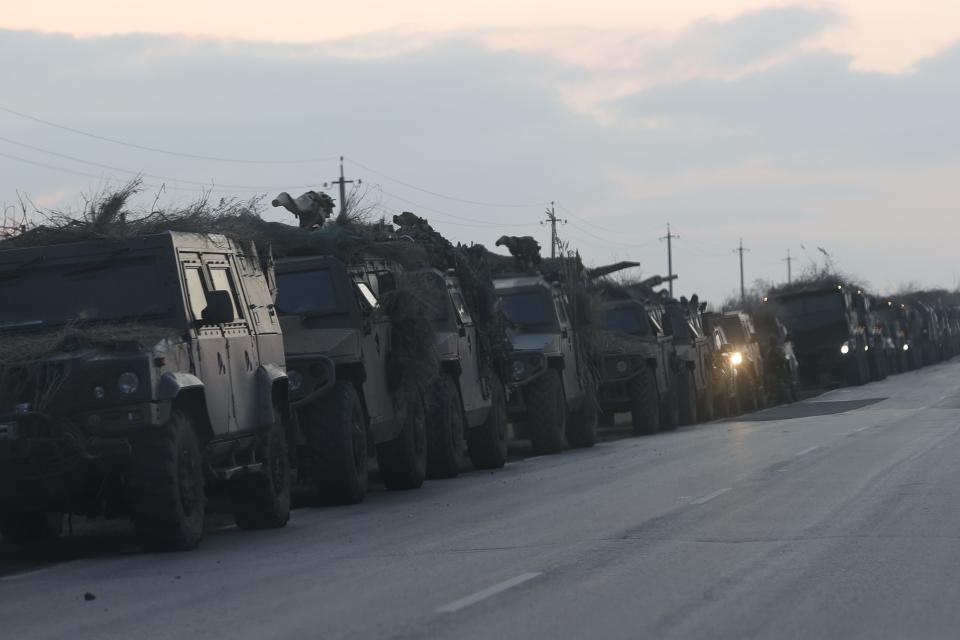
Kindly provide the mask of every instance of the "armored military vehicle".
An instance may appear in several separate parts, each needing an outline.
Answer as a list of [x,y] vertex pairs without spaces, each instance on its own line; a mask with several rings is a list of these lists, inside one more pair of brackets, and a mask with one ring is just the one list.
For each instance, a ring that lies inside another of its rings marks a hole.
[[22,542],[59,533],[60,513],[96,515],[129,514],[143,547],[154,549],[191,549],[201,541],[208,494],[223,489],[240,528],[281,527],[288,521],[290,505],[291,426],[281,332],[267,281],[256,252],[226,238],[169,232],[121,240],[92,241],[0,251],[0,420],[0,511],[5,542]]
[[347,504],[362,501],[368,488],[368,459],[376,455],[382,480],[389,489],[410,489],[422,486],[427,468],[426,416],[422,383],[429,383],[436,375],[425,358],[421,371],[416,371],[416,353],[401,353],[397,344],[419,339],[429,341],[428,350],[433,348],[434,335],[418,336],[409,327],[398,325],[388,306],[404,302],[396,280],[396,269],[386,261],[370,258],[348,265],[333,256],[315,256],[281,259],[276,266],[278,293],[276,307],[284,333],[291,405],[298,415],[301,434],[302,476],[312,478],[322,498],[330,503]]
[[719,323],[711,323],[708,318],[710,314],[704,314],[704,325],[710,349],[710,388],[713,399],[714,417],[729,417],[738,415],[742,412],[741,403],[738,365],[742,362],[742,358],[735,358],[735,352],[731,351],[730,342]]
[[647,303],[633,297],[613,296],[608,293],[607,298],[600,308],[602,333],[599,339],[602,352],[598,397],[602,414],[608,424],[612,424],[615,412],[630,412],[633,431],[636,435],[646,435],[658,432],[663,424],[675,424],[670,410],[661,416],[661,405],[671,407],[676,399],[671,394],[677,359],[672,337],[666,335],[659,321],[659,314],[652,315]]
[[672,337],[680,365],[676,385],[679,407],[679,424],[684,425],[694,424],[700,421],[708,421],[713,418],[712,393],[709,387],[712,355],[704,329],[701,315],[706,305],[701,305],[695,295],[688,302],[684,297],[679,300],[666,299],[664,305],[663,325],[667,334]]
[[868,344],[864,332],[860,327],[850,292],[843,284],[831,281],[800,284],[796,286],[771,292],[768,302],[787,327],[800,365],[800,377],[803,384],[816,385],[830,381],[859,385],[869,381]]
[[595,443],[597,422],[596,391],[587,356],[571,314],[569,299],[561,283],[549,281],[541,275],[498,276],[494,281],[495,290],[510,327],[508,331],[511,351],[508,409],[519,437],[529,437],[535,451],[542,453],[558,453],[567,443],[574,447],[588,447]]
[[765,387],[768,392],[770,401],[776,403],[793,402],[799,399],[799,364],[787,328],[777,316],[762,310],[750,316],[763,354],[764,364]]
[[903,306],[893,301],[874,298],[871,302],[876,327],[883,337],[890,373],[901,373],[910,369],[910,346],[906,328],[906,323],[903,317]]
[[727,340],[725,347],[731,362],[737,369],[737,394],[741,409],[752,411],[765,407],[766,395],[763,357],[757,335],[749,316],[741,312],[734,311],[725,313],[710,313],[705,315],[704,320],[708,328],[721,327]]
[[452,273],[429,268],[403,274],[401,281],[404,287],[411,287],[426,301],[435,328],[441,375],[431,389],[428,418],[428,471],[431,477],[455,477],[465,463],[464,454],[466,449],[474,466],[481,469],[500,468],[507,461],[508,421],[505,388],[490,353],[485,353],[477,323],[466,302],[459,279]]
[[882,325],[876,322],[871,297],[858,288],[850,293],[857,313],[860,330],[864,333],[870,377],[871,380],[881,380],[889,376],[889,360],[892,356],[892,344],[884,339]]

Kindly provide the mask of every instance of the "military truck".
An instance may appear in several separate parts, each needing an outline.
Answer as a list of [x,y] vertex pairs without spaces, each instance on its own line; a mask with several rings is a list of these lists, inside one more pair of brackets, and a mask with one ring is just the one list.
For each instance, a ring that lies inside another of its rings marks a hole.
[[459,279],[452,270],[445,273],[433,267],[402,274],[401,286],[410,287],[425,299],[435,328],[441,374],[431,389],[428,418],[428,474],[432,477],[447,478],[456,476],[465,464],[465,450],[476,469],[502,468],[507,461],[508,421],[505,388],[491,355],[483,352],[477,323],[466,303]]
[[149,549],[191,549],[201,542],[208,495],[223,491],[241,529],[281,527],[289,520],[292,433],[281,332],[268,283],[255,250],[222,237],[167,232],[121,240],[92,241],[0,251],[0,418],[0,518],[5,542],[25,542],[59,534],[62,513],[89,515],[129,515],[142,546]]
[[772,291],[768,298],[768,302],[787,327],[800,365],[801,383],[813,386],[829,382],[842,382],[858,385],[869,381],[868,346],[864,332],[860,327],[849,289],[842,284],[831,281],[801,284],[791,288]]
[[[312,479],[322,499],[333,504],[352,504],[363,500],[368,488],[369,458],[376,456],[382,481],[390,489],[412,489],[422,486],[427,468],[426,416],[423,391],[409,369],[409,357],[403,359],[396,349],[398,340],[410,339],[388,314],[387,303],[398,291],[395,266],[371,256],[348,265],[333,256],[282,258],[276,265],[278,293],[276,307],[284,333],[290,400],[298,418],[300,433],[298,445],[302,455],[301,479]],[[437,374],[427,366],[421,374],[427,383]]]
[[494,277],[495,290],[508,323],[508,337],[510,344],[510,379],[508,383],[508,411],[519,437],[529,437],[535,451],[541,453],[558,453],[568,444],[573,447],[589,447],[595,443],[597,423],[596,391],[587,356],[571,314],[569,299],[560,282],[549,281],[541,274]]
[[859,288],[851,293],[857,314],[860,330],[864,332],[870,376],[870,380],[883,380],[889,375],[889,360],[892,356],[892,343],[888,343],[884,338],[882,325],[876,322],[871,300],[872,299]]
[[680,366],[676,385],[679,407],[679,424],[688,425],[711,420],[713,416],[712,392],[709,387],[712,356],[703,325],[702,313],[707,305],[701,305],[695,294],[689,302],[684,298],[677,300],[666,298],[664,305],[663,325],[668,336],[672,336]]
[[766,395],[763,357],[757,335],[749,316],[741,312],[733,311],[725,313],[710,313],[705,315],[704,320],[707,328],[722,327],[726,340],[725,349],[731,361],[737,367],[737,396],[742,410],[754,411],[766,406]]
[[777,316],[762,311],[756,312],[751,317],[764,358],[764,375],[767,381],[765,385],[772,403],[796,402],[799,398],[799,363],[786,327]]
[[903,306],[891,300],[884,300],[875,298],[870,301],[874,317],[874,321],[878,331],[882,334],[887,354],[889,372],[894,374],[906,371],[910,368],[910,342],[905,326],[906,324],[902,314]]
[[742,412],[741,403],[738,365],[743,361],[734,357],[734,353],[730,349],[730,342],[721,326],[708,320],[708,314],[704,314],[704,325],[707,335],[711,358],[710,365],[710,388],[713,399],[714,417],[730,417],[738,415]]
[[658,432],[662,427],[676,424],[673,411],[661,412],[661,406],[672,407],[675,403],[672,386],[677,360],[672,337],[666,335],[657,317],[651,314],[647,304],[633,297],[623,297],[619,299],[607,299],[600,307],[602,333],[600,343],[602,350],[598,396],[603,418],[607,424],[612,424],[615,412],[630,412],[633,431],[635,435],[648,435]]

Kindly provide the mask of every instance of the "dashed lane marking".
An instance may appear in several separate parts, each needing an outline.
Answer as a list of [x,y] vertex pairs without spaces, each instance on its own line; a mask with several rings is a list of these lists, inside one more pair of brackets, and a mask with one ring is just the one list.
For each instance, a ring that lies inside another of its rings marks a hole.
[[507,590],[539,577],[543,573],[539,572],[525,573],[487,588],[465,597],[442,606],[436,609],[436,613],[453,613],[459,611]]
[[821,446],[813,446],[799,452],[794,456],[796,457],[800,457],[808,454],[821,448],[819,447]]
[[720,489],[701,497],[691,501],[691,505],[701,505],[706,503],[728,492],[732,491],[732,488],[726,488]]

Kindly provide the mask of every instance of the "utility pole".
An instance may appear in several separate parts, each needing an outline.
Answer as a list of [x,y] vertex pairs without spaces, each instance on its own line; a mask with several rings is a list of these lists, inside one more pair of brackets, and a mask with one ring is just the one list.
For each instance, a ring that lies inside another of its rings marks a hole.
[[670,297],[673,298],[673,281],[672,256],[672,239],[679,239],[679,234],[672,234],[671,230],[670,223],[667,223],[667,232],[666,236],[660,238],[661,241],[666,239],[668,250],[668,268],[669,290]]
[[743,246],[742,237],[740,239],[738,248],[734,250],[735,253],[739,253],[740,277],[741,300],[741,304],[745,304],[745,290],[744,267],[744,263],[743,256],[744,252],[749,252],[749,250]]
[[556,250],[559,242],[556,230],[557,223],[567,224],[567,219],[558,219],[555,214],[555,203],[551,200],[551,207],[546,212],[546,219],[540,223],[542,224],[549,223],[551,227],[551,259],[556,258]]
[[791,270],[792,263],[796,258],[791,257],[790,250],[788,247],[786,258],[781,261],[786,262],[787,266],[787,284],[792,284],[792,268]]
[[340,155],[340,178],[330,183],[322,183],[325,188],[334,185],[339,185],[340,203],[340,215],[346,215],[346,185],[356,183],[358,186],[362,184],[362,180],[358,179],[356,181],[352,180],[345,180],[343,164],[344,157]]

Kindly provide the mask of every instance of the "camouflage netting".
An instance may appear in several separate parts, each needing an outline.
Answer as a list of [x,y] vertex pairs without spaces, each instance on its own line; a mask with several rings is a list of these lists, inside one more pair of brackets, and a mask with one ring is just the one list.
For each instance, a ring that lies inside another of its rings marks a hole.
[[28,403],[33,410],[44,411],[66,381],[67,371],[50,359],[54,356],[67,356],[72,353],[87,348],[114,348],[134,344],[150,347],[166,339],[177,340],[179,331],[166,327],[134,323],[84,324],[72,323],[51,331],[0,335],[0,410],[8,410],[21,403]]

